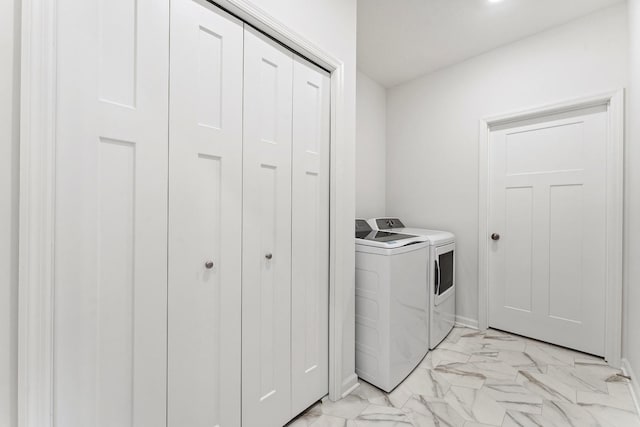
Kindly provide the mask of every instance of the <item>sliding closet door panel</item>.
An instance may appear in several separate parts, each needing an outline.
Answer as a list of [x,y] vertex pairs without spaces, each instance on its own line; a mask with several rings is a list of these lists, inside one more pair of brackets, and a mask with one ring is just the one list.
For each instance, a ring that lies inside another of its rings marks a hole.
[[57,4],[58,38],[56,153],[54,340],[54,407],[52,416],[55,426],[74,427],[156,427],[166,425],[167,188],[169,3],[147,0],[81,1],[59,0]]
[[283,425],[289,420],[291,411],[290,357],[291,275],[291,137],[292,115],[292,54],[264,36],[245,26],[244,101],[244,152],[243,226],[242,345],[243,427],[274,427]]
[[168,419],[170,427],[192,427],[239,426],[241,413],[241,312],[242,116],[243,29],[242,23],[203,0],[173,0],[171,10],[170,144],[169,233],[169,324],[168,369]]
[[330,77],[326,72],[297,57],[294,63],[293,112],[292,229],[292,398],[293,414],[299,413],[328,393],[328,369],[329,219]]

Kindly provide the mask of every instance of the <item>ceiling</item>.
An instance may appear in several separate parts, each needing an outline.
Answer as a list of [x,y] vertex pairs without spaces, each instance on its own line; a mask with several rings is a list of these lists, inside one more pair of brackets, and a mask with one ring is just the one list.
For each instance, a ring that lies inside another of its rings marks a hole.
[[625,0],[504,0],[498,3],[491,3],[486,0],[358,0],[358,68],[366,74],[386,87],[391,87],[406,81],[553,27],[611,5],[619,3]]

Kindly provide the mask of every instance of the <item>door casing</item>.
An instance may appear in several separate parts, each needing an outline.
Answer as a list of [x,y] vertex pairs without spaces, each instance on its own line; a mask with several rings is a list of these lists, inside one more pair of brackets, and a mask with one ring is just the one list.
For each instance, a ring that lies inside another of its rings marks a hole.
[[490,170],[490,133],[494,127],[524,120],[533,119],[596,106],[605,106],[608,118],[607,146],[606,199],[606,325],[605,360],[614,367],[621,367],[622,339],[623,216],[624,138],[624,89],[616,91],[522,110],[485,118],[479,122],[479,162],[478,261],[478,301],[479,327],[482,331],[490,326],[489,311],[489,232]]

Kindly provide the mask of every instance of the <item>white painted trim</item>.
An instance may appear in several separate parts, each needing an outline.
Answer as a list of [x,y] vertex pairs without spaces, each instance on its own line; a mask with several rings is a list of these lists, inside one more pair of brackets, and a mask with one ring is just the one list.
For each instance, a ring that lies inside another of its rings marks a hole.
[[345,379],[342,385],[342,390],[344,390],[341,396],[341,398],[343,398],[350,394],[359,387],[360,383],[358,382],[358,378],[356,374],[354,372],[354,374]]
[[[22,83],[20,197],[19,363],[18,414],[20,427],[52,427],[53,389],[53,297],[54,215],[56,72],[56,0],[22,0]],[[351,166],[340,160],[345,146],[349,147],[345,120],[344,63],[311,43],[247,1],[243,0],[214,0],[214,2],[285,45],[322,66],[331,72],[331,128],[330,265],[329,396],[333,401],[344,397],[357,386],[357,376],[353,372],[343,377],[344,346],[343,335],[344,314],[348,305],[354,303],[344,291],[353,287],[348,260],[354,254],[340,241],[339,236],[352,236],[352,218],[340,218],[341,207],[354,198],[338,185],[339,177],[347,176]]]
[[489,285],[488,270],[488,263],[489,243],[487,237],[489,234],[488,222],[489,200],[488,185],[489,173],[489,163],[490,163],[488,146],[489,136],[489,122],[486,120],[481,120],[479,134],[479,185],[479,197],[478,202],[479,206],[478,221],[478,302],[479,306],[478,311],[478,328],[485,331],[489,326],[488,314],[489,310],[488,301],[488,289]]
[[479,286],[478,291],[479,329],[487,329],[490,324],[488,304],[489,303],[488,262],[489,245],[488,236],[489,202],[490,196],[489,179],[490,161],[488,144],[492,127],[600,105],[607,105],[609,121],[607,148],[607,249],[607,280],[605,346],[605,358],[611,366],[619,367],[621,362],[622,310],[623,202],[623,187],[624,159],[623,153],[624,137],[624,89],[616,91],[562,102],[499,115],[482,119],[479,128],[479,202],[478,222],[479,228],[478,240],[479,244],[478,269]]
[[341,68],[343,62],[327,52],[321,49],[271,16],[263,10],[257,7],[248,0],[208,0],[231,13],[235,15],[243,21],[249,24],[278,41],[292,50],[331,72]]
[[640,384],[637,382],[638,378],[635,374],[629,361],[625,357],[622,360],[622,369],[624,374],[630,378],[629,386],[631,390],[632,397],[636,408],[636,412],[640,414]]
[[620,368],[622,355],[623,287],[624,234],[623,230],[624,210],[624,118],[625,111],[624,100],[624,89],[609,95],[609,143],[607,149],[607,238],[606,245],[607,263],[606,329],[605,358],[609,364]]
[[[347,145],[346,137],[344,83],[344,64],[340,64],[331,74],[331,145],[330,208],[330,276],[329,349],[329,398],[335,401],[340,399],[352,391],[353,382],[357,383],[357,377],[354,371],[343,377],[343,366],[344,354],[347,350],[344,345],[343,332],[343,326],[346,322],[345,313],[349,313],[348,304],[354,304],[354,300],[345,295],[345,289],[355,289],[355,280],[349,272],[349,264],[345,261],[350,255],[353,259],[355,255],[354,249],[349,253],[340,243],[339,236],[353,235],[352,218],[340,220],[339,213],[343,211],[342,207],[354,195],[349,195],[339,183],[339,177],[345,176],[345,170],[348,166],[345,162],[339,161],[340,157],[338,147]],[[347,349],[355,359],[355,342],[352,349]]]
[[23,0],[22,7],[20,177],[19,315],[18,334],[18,423],[20,427],[52,427],[53,390],[53,272],[55,147],[56,67],[56,0]]
[[478,320],[456,315],[455,322],[455,326],[460,327],[462,327],[479,330],[479,324]]

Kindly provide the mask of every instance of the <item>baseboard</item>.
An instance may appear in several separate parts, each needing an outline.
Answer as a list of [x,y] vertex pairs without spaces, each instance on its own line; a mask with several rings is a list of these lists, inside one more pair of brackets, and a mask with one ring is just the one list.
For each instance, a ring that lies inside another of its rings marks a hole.
[[354,373],[342,382],[342,393],[341,398],[345,397],[354,391],[359,385],[358,379],[357,375]]
[[478,330],[478,320],[456,315],[455,324],[456,326],[469,328]]
[[639,377],[636,377],[632,368],[629,362],[626,358],[623,358],[621,362],[622,362],[622,369],[625,375],[629,376],[631,379],[629,384],[631,388],[632,396],[637,410],[640,414],[640,406],[639,402],[640,394],[640,385],[637,381]]

